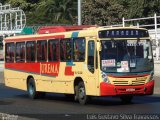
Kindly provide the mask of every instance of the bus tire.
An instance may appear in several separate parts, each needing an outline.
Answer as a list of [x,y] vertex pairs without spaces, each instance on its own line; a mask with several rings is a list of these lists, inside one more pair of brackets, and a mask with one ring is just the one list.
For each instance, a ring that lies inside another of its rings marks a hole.
[[120,98],[122,102],[122,103],[127,104],[132,102],[133,96],[129,95],[125,96],[120,96]]
[[74,88],[75,93],[74,98],[75,101],[78,101],[78,86],[77,84]]
[[30,98],[34,99],[38,98],[38,92],[36,92],[36,87],[35,82],[33,78],[30,78],[28,82],[27,83],[27,90]]
[[81,105],[85,105],[88,101],[89,99],[87,95],[86,96],[86,92],[84,82],[79,82],[78,87],[77,85],[76,95],[78,100]]

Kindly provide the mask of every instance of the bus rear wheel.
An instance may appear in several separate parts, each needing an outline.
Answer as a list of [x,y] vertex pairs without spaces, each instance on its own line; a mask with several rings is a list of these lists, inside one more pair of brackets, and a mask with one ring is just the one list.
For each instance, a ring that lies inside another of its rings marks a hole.
[[133,98],[133,96],[128,95],[126,96],[120,96],[120,98],[122,102],[122,103],[126,104],[131,103],[131,102]]
[[28,82],[27,83],[27,90],[30,98],[35,99],[38,97],[38,92],[36,92],[36,87],[35,82],[33,78],[30,78]]
[[35,82],[33,78],[30,78],[28,82],[27,83],[27,90],[30,98],[34,99],[39,98],[43,98],[45,96],[45,92],[37,92],[36,90],[36,86]]
[[77,99],[78,100],[80,104],[84,105],[88,102],[89,98],[86,94],[84,82],[79,82],[78,86],[75,86],[75,91]]

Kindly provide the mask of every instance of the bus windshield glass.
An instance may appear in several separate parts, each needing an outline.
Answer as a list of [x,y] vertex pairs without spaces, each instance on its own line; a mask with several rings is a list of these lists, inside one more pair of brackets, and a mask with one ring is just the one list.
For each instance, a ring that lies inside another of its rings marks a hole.
[[101,42],[101,46],[102,48],[100,52],[101,66],[101,70],[105,72],[145,72],[153,70],[153,58],[152,53],[151,44],[150,40],[142,40],[136,39],[138,40],[102,40]]

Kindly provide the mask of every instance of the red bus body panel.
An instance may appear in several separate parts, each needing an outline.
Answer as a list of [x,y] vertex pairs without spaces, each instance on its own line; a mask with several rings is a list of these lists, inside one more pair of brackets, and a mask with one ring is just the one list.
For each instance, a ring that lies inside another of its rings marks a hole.
[[[154,80],[151,81],[143,85],[131,86],[117,86],[110,84],[104,82],[100,83],[100,96],[111,96],[126,95],[149,95],[153,94],[154,86]],[[128,89],[135,89],[135,91],[125,91]]]
[[83,30],[83,29],[93,27],[98,27],[94,25],[81,25],[79,26],[50,26],[40,27],[37,32],[39,34],[54,33],[65,32],[70,31]]

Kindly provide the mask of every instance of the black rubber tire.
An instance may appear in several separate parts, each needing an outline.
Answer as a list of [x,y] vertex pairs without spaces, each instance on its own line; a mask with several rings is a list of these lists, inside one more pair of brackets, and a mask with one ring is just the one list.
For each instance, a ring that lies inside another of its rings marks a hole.
[[75,93],[74,98],[75,101],[78,101],[78,86],[77,84],[74,88]]
[[74,89],[76,89],[76,93],[77,99],[81,105],[86,105],[84,104],[88,103],[89,98],[86,94],[86,92],[84,82],[79,82],[78,86],[76,86],[78,87]]
[[127,96],[120,96],[120,98],[123,104],[128,104],[132,102],[133,96],[129,95],[125,95]]
[[36,91],[36,87],[35,82],[33,78],[30,78],[28,82],[27,83],[27,90],[30,98],[34,99],[38,98],[39,94],[38,96],[39,93]]

